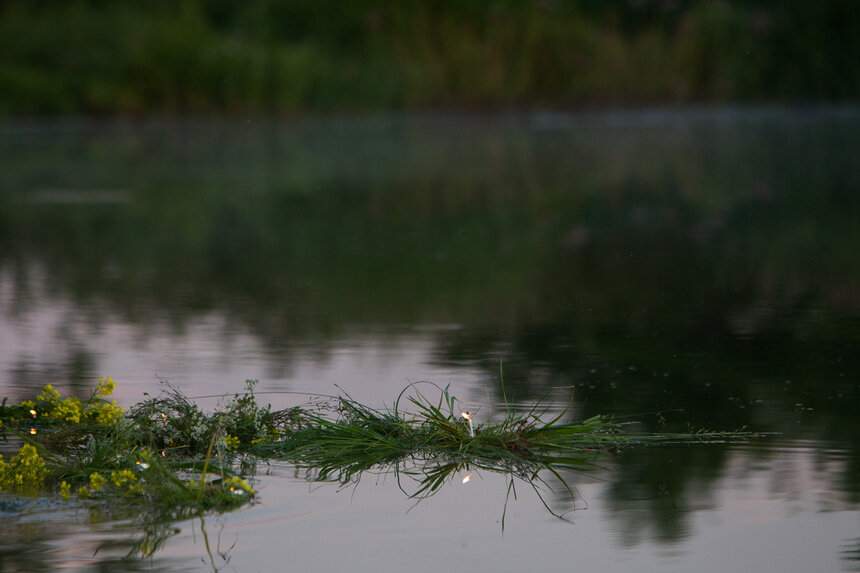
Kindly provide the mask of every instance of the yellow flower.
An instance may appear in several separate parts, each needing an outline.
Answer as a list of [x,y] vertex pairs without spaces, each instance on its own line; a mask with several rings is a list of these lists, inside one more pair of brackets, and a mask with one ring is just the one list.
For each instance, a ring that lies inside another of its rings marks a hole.
[[119,420],[124,411],[123,407],[116,406],[116,401],[109,403],[105,402],[93,408],[90,414],[95,414],[95,421],[100,424],[115,425]]
[[81,402],[76,398],[68,398],[63,400],[59,403],[54,411],[49,414],[49,417],[55,419],[63,420],[74,423],[80,423],[81,420],[82,406]]
[[51,384],[47,384],[42,390],[37,399],[41,401],[57,403],[60,401],[60,394]]
[[231,492],[236,493],[246,493],[252,495],[256,493],[250,486],[246,481],[236,477],[231,477],[224,480],[224,484]]
[[107,482],[106,478],[105,478],[97,472],[94,472],[89,476],[90,488],[93,491],[100,491]]
[[63,500],[68,501],[70,496],[71,487],[65,480],[61,482],[60,489],[60,495]]
[[137,481],[137,477],[131,470],[126,469],[118,471],[111,471],[111,483],[117,487],[121,487],[126,484],[132,484]]
[[47,473],[44,460],[39,455],[35,447],[29,444],[24,444],[12,459],[7,463],[0,458],[0,489],[6,489],[25,494],[34,493],[44,487],[44,479]]
[[109,377],[100,379],[98,384],[96,393],[103,396],[107,396],[112,394],[115,388],[115,382]]

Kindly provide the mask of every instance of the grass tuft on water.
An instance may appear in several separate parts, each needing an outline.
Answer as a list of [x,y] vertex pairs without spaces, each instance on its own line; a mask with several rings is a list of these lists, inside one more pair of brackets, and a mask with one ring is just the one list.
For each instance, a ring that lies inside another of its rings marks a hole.
[[403,393],[392,409],[380,411],[365,406],[348,397],[339,397],[333,410],[336,416],[302,413],[303,426],[277,440],[260,445],[254,450],[258,456],[281,458],[307,470],[312,479],[347,483],[371,468],[397,470],[404,461],[425,476],[416,494],[420,495],[435,491],[457,470],[473,467],[506,472],[528,480],[534,479],[540,471],[583,470],[594,467],[599,458],[633,446],[666,443],[703,443],[744,440],[754,435],[745,431],[673,433],[626,433],[622,424],[605,415],[574,422],[561,422],[570,411],[566,408],[548,420],[543,420],[549,409],[540,404],[524,414],[508,410],[500,421],[491,419],[473,426],[470,414],[462,410],[447,388],[439,388],[439,400],[432,401],[413,386],[414,394],[406,398],[410,406],[405,413],[399,406]]
[[[744,440],[754,435],[743,431],[631,434],[609,416],[598,416],[579,421],[563,421],[569,414],[568,407],[545,421],[550,409],[544,400],[525,413],[507,407],[502,417],[476,423],[447,388],[430,385],[439,397],[433,401],[412,384],[402,391],[391,409],[377,410],[344,395],[311,402],[305,406],[273,411],[270,405],[260,406],[254,392],[256,381],[247,381],[245,391],[234,395],[223,407],[207,413],[166,380],[161,393],[132,406],[127,413],[105,398],[115,389],[112,379],[102,379],[90,399],[64,398],[49,385],[33,400],[0,407],[0,438],[18,449],[8,461],[0,455],[0,491],[21,496],[51,494],[85,503],[109,502],[155,510],[173,520],[212,511],[227,511],[251,502],[256,495],[248,480],[253,478],[258,460],[282,459],[305,471],[310,480],[356,483],[363,471],[394,471],[403,490],[401,478],[408,477],[418,484],[407,494],[418,499],[431,495],[463,468],[499,472],[528,481],[534,487],[546,483],[539,476],[543,471],[555,476],[572,495],[559,471],[593,469],[600,457],[639,445],[696,442],[702,443]],[[512,480],[507,493],[515,493]]]

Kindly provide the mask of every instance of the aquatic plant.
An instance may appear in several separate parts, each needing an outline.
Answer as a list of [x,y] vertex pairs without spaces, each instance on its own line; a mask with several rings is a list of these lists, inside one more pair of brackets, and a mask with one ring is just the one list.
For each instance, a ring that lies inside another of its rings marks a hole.
[[257,380],[246,380],[245,393],[235,395],[224,409],[207,414],[166,380],[161,380],[165,390],[157,397],[150,398],[132,407],[127,416],[136,441],[155,450],[181,451],[184,456],[192,456],[206,453],[211,443],[219,451],[246,451],[252,445],[274,439],[288,432],[299,424],[301,411],[297,408],[272,412],[270,405],[262,406],[256,402],[254,391]]
[[[477,421],[446,388],[430,385],[440,396],[432,401],[412,383],[397,397],[392,408],[381,411],[359,403],[347,395],[322,398],[305,406],[273,411],[270,405],[258,405],[254,392],[256,381],[247,380],[245,391],[209,414],[165,380],[163,392],[130,408],[127,414],[105,398],[115,389],[112,379],[102,379],[87,401],[64,397],[47,385],[35,399],[0,408],[0,436],[17,438],[19,451],[7,462],[0,456],[0,489],[22,496],[53,492],[63,499],[89,503],[112,501],[160,512],[163,523],[209,511],[226,511],[250,502],[256,494],[250,483],[259,460],[279,458],[297,466],[312,480],[355,483],[364,471],[394,472],[405,493],[419,500],[431,495],[463,468],[503,472],[510,476],[508,495],[515,492],[513,478],[522,479],[537,489],[547,484],[540,474],[548,471],[573,495],[559,471],[593,468],[600,457],[637,445],[672,442],[707,442],[743,439],[752,435],[744,432],[696,432],[684,434],[637,434],[625,432],[624,425],[602,415],[579,421],[564,421],[570,411],[566,407],[545,420],[551,409],[544,400],[525,413],[506,408],[502,418]],[[414,480],[415,487],[407,492],[403,478]]]
[[[227,460],[207,468],[209,459],[196,460],[197,450],[190,447],[197,438],[190,432],[177,441],[177,449],[184,450],[182,455],[168,455],[166,450],[155,450],[146,425],[131,415],[120,416],[123,410],[102,397],[111,395],[115,385],[110,378],[101,380],[92,396],[83,402],[73,397],[64,398],[48,384],[35,399],[7,406],[5,399],[0,409],[0,435],[5,440],[11,435],[20,445],[17,453],[7,463],[0,455],[0,489],[20,495],[36,495],[53,491],[65,500],[110,501],[121,501],[126,505],[156,509],[168,515],[191,515],[208,510],[227,510],[246,504],[256,493]],[[206,437],[211,447],[220,434],[217,430]],[[230,412],[245,414],[248,404],[233,408]],[[201,414],[189,422],[209,418]],[[180,403],[178,392],[174,403]]]
[[[542,400],[527,412],[517,412],[507,407],[501,419],[488,419],[475,425],[473,415],[463,409],[447,387],[432,385],[439,393],[439,400],[433,401],[411,384],[397,399],[392,409],[381,411],[365,406],[346,396],[337,397],[330,408],[334,415],[304,413],[305,426],[279,440],[256,447],[257,456],[282,458],[304,470],[313,481],[334,481],[342,484],[357,483],[364,472],[394,473],[401,489],[410,497],[420,500],[433,494],[462,471],[479,470],[506,474],[508,481],[508,496],[516,495],[515,480],[520,480],[534,489],[548,511],[561,518],[544,500],[543,491],[555,491],[541,475],[552,475],[571,498],[575,494],[560,472],[595,470],[600,458],[633,446],[666,443],[709,443],[750,438],[753,434],[742,431],[720,432],[701,431],[686,433],[631,433],[624,430],[626,425],[607,416],[597,416],[579,421],[563,421],[569,414],[569,408],[553,409],[548,401]],[[409,407],[400,408],[404,395]],[[409,488],[404,477],[413,483]]]

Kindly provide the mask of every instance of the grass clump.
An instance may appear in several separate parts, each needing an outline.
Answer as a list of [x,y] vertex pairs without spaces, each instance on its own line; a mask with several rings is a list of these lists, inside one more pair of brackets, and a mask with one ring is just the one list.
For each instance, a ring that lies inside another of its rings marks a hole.
[[300,409],[289,409],[272,412],[270,405],[262,406],[257,403],[254,393],[257,380],[247,380],[245,392],[234,396],[224,409],[208,414],[165,380],[164,389],[160,396],[148,399],[132,407],[128,414],[128,421],[134,429],[135,440],[153,449],[174,451],[186,457],[198,456],[207,452],[211,443],[219,451],[247,452],[251,446],[276,439],[288,433],[298,424],[301,417]]
[[630,434],[624,431],[624,425],[607,416],[597,416],[581,421],[563,422],[570,409],[566,408],[547,420],[548,406],[540,404],[524,414],[507,410],[502,419],[490,419],[474,426],[470,414],[462,410],[448,388],[440,389],[439,401],[432,401],[413,386],[414,394],[407,397],[409,413],[400,410],[401,395],[391,410],[380,411],[365,406],[348,397],[337,398],[333,417],[322,414],[305,414],[306,425],[283,439],[259,446],[258,454],[292,461],[317,480],[334,480],[344,484],[356,480],[364,471],[374,468],[412,477],[418,481],[417,489],[409,494],[416,497],[432,494],[457,472],[474,468],[501,472],[534,483],[541,471],[548,471],[564,483],[558,471],[592,469],[600,457],[638,445],[687,442],[703,443],[748,438],[751,434],[744,432],[711,432]]
[[[573,494],[558,472],[592,468],[600,456],[640,444],[738,439],[750,436],[742,432],[670,434],[630,434],[611,418],[600,416],[574,422],[564,421],[568,408],[545,421],[549,406],[539,405],[524,414],[507,410],[501,418],[476,423],[446,388],[438,388],[439,400],[431,400],[412,385],[400,393],[391,409],[376,410],[343,395],[300,407],[273,411],[270,405],[260,406],[254,393],[256,381],[247,381],[245,391],[214,412],[207,413],[165,380],[162,394],[146,399],[125,412],[104,398],[113,392],[114,382],[103,378],[87,401],[65,398],[49,385],[33,400],[0,408],[0,432],[5,440],[8,433],[20,444],[17,453],[7,461],[0,456],[0,491],[21,495],[55,494],[66,500],[107,501],[159,512],[168,521],[214,511],[229,510],[250,502],[256,494],[247,480],[253,477],[257,461],[278,458],[304,470],[310,479],[346,483],[357,482],[364,471],[393,471],[405,492],[418,499],[432,495],[458,471],[476,469],[503,472],[510,476],[509,494],[513,491],[513,477],[525,480],[535,488],[545,483],[539,474],[549,471]],[[418,483],[411,491],[405,491],[403,476]]]

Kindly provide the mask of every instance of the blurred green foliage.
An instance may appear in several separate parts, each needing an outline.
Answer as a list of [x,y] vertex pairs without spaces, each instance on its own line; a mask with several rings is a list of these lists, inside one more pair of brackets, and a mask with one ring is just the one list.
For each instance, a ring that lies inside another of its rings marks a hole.
[[860,52],[860,5],[849,0],[814,2],[623,0],[563,2],[556,0],[435,0],[411,3],[388,0],[289,0],[200,0],[181,2],[118,3],[95,0],[64,2],[42,0],[28,2],[0,1],[0,114],[22,114],[187,112],[248,114],[416,107],[493,107],[603,105],[664,102],[764,100],[827,100],[856,98],[860,90],[858,59]]

